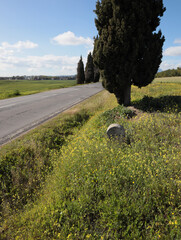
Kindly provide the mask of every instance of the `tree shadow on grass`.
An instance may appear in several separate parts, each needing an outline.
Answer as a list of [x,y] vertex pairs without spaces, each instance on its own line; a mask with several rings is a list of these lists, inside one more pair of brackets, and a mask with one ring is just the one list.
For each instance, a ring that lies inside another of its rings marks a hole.
[[145,112],[157,112],[155,111],[164,112],[172,112],[177,113],[181,112],[181,96],[163,96],[155,98],[147,96],[144,96],[143,99],[142,99],[138,101],[134,101],[133,104],[134,107],[141,110]]

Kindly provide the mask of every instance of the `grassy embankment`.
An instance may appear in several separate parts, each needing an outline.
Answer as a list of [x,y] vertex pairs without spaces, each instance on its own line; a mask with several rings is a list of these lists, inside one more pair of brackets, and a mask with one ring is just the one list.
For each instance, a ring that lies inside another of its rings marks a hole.
[[[137,109],[137,116],[132,117],[132,112],[128,109],[118,106],[113,95],[103,92],[70,110],[19,140],[1,149],[0,172],[3,184],[1,189],[2,201],[1,207],[2,227],[0,228],[2,239],[181,239],[181,136],[181,84],[177,82],[158,83],[156,82],[140,90],[133,86],[132,91],[132,100]],[[120,144],[108,140],[106,136],[106,130],[109,124],[114,122],[119,123],[126,129],[126,138],[124,143]]]
[[27,95],[41,92],[50,90],[55,89],[73,86],[76,85],[76,81],[74,80],[29,80],[0,80],[0,99],[2,99],[14,97],[23,95]]

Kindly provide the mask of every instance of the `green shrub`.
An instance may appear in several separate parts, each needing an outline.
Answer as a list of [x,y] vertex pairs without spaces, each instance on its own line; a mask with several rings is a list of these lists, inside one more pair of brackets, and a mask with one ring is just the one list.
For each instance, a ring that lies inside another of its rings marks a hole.
[[119,121],[120,118],[124,118],[129,119],[133,117],[135,115],[134,112],[127,108],[122,105],[118,105],[118,106],[110,110],[104,112],[104,113],[100,115],[100,118],[105,121],[105,122],[110,124],[111,123],[112,123],[117,120]]
[[9,98],[19,96],[21,95],[19,90],[14,90],[13,92],[9,93],[7,93],[7,97]]

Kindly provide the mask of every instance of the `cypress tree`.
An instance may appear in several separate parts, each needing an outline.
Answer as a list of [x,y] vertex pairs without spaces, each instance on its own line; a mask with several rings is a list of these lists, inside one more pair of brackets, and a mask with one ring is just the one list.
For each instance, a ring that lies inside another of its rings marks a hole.
[[99,82],[100,76],[99,68],[95,65],[94,66],[94,82]]
[[110,92],[115,94],[119,104],[130,105],[131,84],[140,87],[146,86],[152,82],[161,62],[162,54],[162,48],[164,41],[161,31],[155,32],[160,23],[160,18],[163,14],[165,10],[162,0],[151,0],[147,1],[143,0],[103,0],[101,1],[97,1],[95,12],[97,16],[95,23],[98,31],[98,35],[95,39],[94,46],[94,63],[100,68],[101,77],[103,80],[103,86]]
[[79,62],[78,61],[77,74],[77,84],[84,84],[85,80],[84,65],[83,60],[82,62],[82,57],[81,55]]
[[93,58],[91,52],[88,54],[87,61],[87,62],[85,70],[85,82],[88,83],[93,82],[94,80],[94,69]]

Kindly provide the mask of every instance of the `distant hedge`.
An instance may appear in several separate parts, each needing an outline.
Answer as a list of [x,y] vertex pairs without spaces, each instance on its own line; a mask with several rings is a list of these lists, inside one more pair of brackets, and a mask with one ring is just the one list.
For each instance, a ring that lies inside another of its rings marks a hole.
[[168,70],[157,73],[156,76],[158,78],[164,77],[168,77],[181,76],[181,68],[178,67],[177,69],[168,69]]

